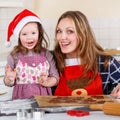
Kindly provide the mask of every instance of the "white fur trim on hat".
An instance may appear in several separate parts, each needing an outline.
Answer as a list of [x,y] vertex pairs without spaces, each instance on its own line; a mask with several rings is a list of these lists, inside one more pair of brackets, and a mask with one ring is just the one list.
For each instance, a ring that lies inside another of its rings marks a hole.
[[5,44],[6,47],[10,47],[11,46],[11,42],[10,41],[6,41]]
[[41,25],[41,23],[40,19],[35,16],[28,16],[24,18],[16,25],[16,26],[13,32],[14,35],[18,38],[19,38],[20,31],[21,31],[25,24],[29,23],[30,22],[39,22]]

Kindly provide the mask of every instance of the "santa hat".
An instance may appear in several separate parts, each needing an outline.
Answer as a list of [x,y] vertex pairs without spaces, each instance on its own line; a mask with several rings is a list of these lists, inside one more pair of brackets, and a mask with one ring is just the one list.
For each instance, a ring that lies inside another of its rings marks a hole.
[[24,10],[20,12],[20,13],[15,16],[15,17],[10,23],[8,27],[7,39],[7,43],[6,41],[5,46],[7,47],[11,46],[10,38],[13,34],[14,35],[18,38],[19,38],[19,34],[22,29],[26,23],[27,24],[29,22],[37,22],[41,24],[40,18],[35,14],[32,12],[26,9],[24,9]]

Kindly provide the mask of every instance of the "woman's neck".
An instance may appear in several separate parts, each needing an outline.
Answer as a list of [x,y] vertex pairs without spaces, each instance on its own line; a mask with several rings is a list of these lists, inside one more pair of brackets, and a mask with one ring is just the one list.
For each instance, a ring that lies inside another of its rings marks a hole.
[[77,58],[78,57],[76,53],[77,52],[71,52],[73,53],[68,53],[66,54],[66,58]]
[[65,59],[65,63],[67,67],[68,66],[79,65],[81,64],[81,62],[80,58],[69,58]]

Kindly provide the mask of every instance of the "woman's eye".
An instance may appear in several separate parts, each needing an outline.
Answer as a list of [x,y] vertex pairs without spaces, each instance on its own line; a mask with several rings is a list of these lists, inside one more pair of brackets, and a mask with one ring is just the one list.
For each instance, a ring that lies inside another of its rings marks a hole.
[[57,30],[56,33],[61,33],[61,30]]
[[67,33],[70,34],[75,32],[71,30],[68,30]]

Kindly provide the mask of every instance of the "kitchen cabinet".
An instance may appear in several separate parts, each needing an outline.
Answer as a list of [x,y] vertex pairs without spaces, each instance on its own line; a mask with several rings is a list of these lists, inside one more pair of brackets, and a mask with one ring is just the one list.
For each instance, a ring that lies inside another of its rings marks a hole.
[[107,51],[105,52],[113,56],[114,57],[120,62],[120,50],[114,49],[108,49],[104,50]]
[[120,55],[120,50],[114,49],[106,49],[105,51],[107,52],[111,55]]

